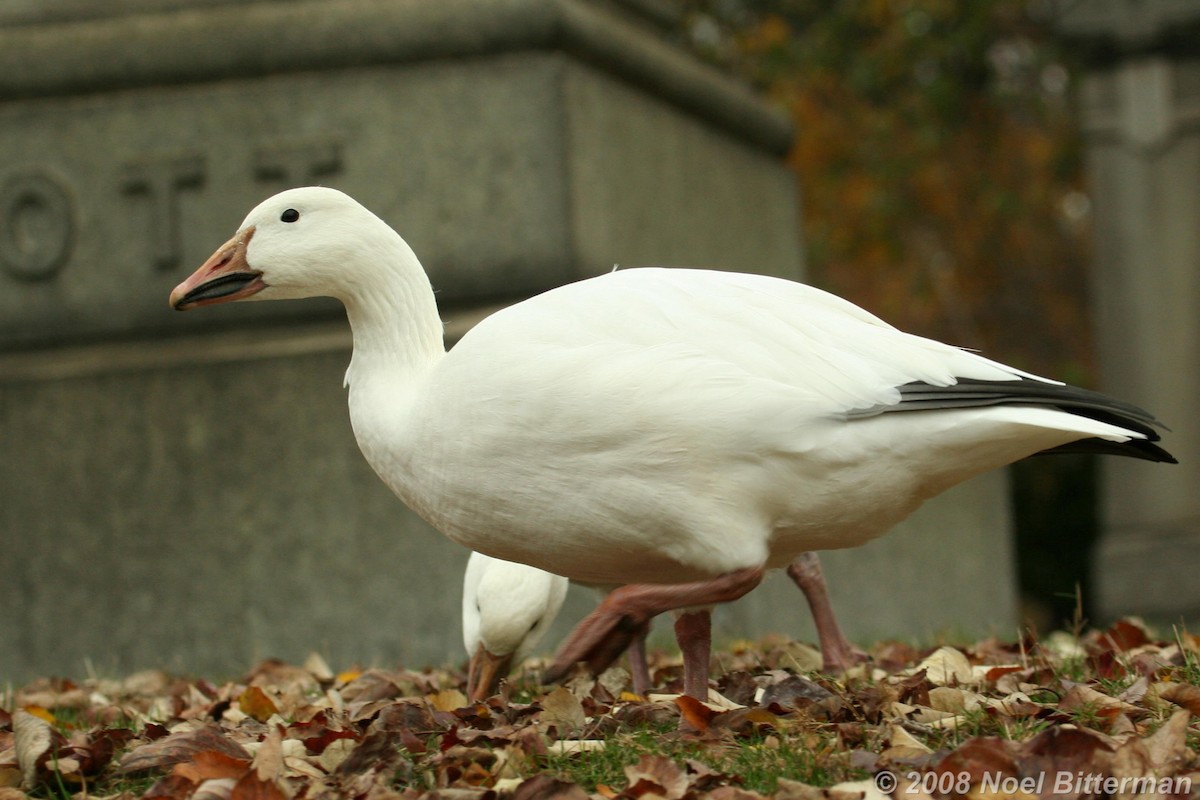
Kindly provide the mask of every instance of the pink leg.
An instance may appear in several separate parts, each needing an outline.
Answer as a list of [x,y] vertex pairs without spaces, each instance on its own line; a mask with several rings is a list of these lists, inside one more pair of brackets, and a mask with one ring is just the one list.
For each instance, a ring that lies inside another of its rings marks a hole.
[[852,645],[841,632],[834,613],[818,556],[813,552],[804,552],[787,567],[787,573],[804,594],[809,604],[816,628],[825,672],[843,672],[866,658],[866,654]]
[[710,580],[679,584],[631,584],[614,589],[576,628],[560,648],[555,660],[546,673],[546,680],[553,682],[565,676],[574,663],[584,661],[593,674],[598,674],[614,662],[636,638],[647,630],[651,620],[660,613],[681,608],[712,605],[736,600],[761,583],[764,567],[750,567],[724,574]]
[[707,701],[708,697],[709,662],[711,654],[711,612],[705,609],[681,613],[675,622],[676,637],[683,657],[684,671],[684,693],[698,700]]
[[627,654],[629,660],[633,692],[643,697],[651,687],[651,680],[646,652],[646,632],[641,635],[635,637],[628,647]]

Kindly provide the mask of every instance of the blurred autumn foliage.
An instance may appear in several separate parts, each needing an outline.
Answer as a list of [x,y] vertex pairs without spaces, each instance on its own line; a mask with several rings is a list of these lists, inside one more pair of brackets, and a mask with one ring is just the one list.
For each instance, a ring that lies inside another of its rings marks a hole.
[[800,178],[811,281],[867,307],[900,328],[982,350],[997,359],[1078,383],[1089,383],[1091,360],[1084,298],[1090,202],[1081,187],[1082,157],[1071,101],[1073,69],[1051,23],[1048,3],[1027,0],[680,0],[686,7],[686,35],[692,47],[743,74],[791,112],[798,134],[789,160]]
[[[1045,0],[679,0],[683,5],[687,45],[751,81],[792,114],[797,133],[789,161],[799,177],[810,281],[858,303],[902,329],[980,350],[992,358],[1083,386],[1094,381],[1086,289],[1091,206],[1083,184],[1083,149],[1074,114],[1072,53],[1054,27],[1053,4]],[[1013,508],[1024,617],[1043,628],[1089,611],[1091,550],[1097,531],[1094,458],[1057,457],[1024,461],[1012,468]]]

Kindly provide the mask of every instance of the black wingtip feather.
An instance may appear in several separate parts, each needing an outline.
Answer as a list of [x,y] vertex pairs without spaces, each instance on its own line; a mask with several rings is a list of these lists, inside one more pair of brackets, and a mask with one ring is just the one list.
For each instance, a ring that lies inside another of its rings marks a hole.
[[859,411],[851,416],[865,416],[894,411],[914,411],[982,407],[1000,405],[1029,404],[1054,407],[1066,412],[1121,427],[1147,437],[1119,443],[1098,439],[1085,439],[1046,451],[1050,453],[1077,452],[1116,454],[1164,463],[1178,463],[1174,456],[1154,443],[1160,440],[1158,430],[1170,430],[1146,410],[1136,405],[1110,397],[1101,393],[1072,386],[1025,379],[1006,381],[989,381],[965,378],[950,386],[936,386],[921,382],[908,383],[898,387],[901,399],[896,405]]
[[1123,442],[1116,442],[1095,438],[1081,440],[1037,453],[1036,455],[1049,455],[1075,453],[1090,454],[1105,454],[1129,457],[1160,463],[1177,464],[1177,459],[1162,447],[1148,440],[1136,439]]

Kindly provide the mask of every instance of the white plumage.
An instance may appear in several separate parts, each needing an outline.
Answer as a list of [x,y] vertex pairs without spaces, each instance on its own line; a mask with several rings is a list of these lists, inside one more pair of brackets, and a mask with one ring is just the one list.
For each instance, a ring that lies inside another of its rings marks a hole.
[[620,270],[552,290],[491,315],[446,353],[433,292],[419,261],[398,234],[351,198],[331,189],[307,188],[286,191],[255,207],[232,240],[171,295],[178,309],[230,300],[333,296],[345,303],[355,347],[346,378],[354,433],[369,463],[400,498],[446,535],[468,548],[592,584],[701,583],[737,570],[752,585],[756,569],[784,566],[802,551],[856,546],[882,534],[931,496],[986,470],[1082,439],[1153,460],[1171,460],[1152,440],[1154,420],[1142,410],[1033,376],[952,346],[900,332],[851,303],[809,286],[770,277],[701,270],[648,268]]
[[568,586],[567,579],[526,565],[492,558],[474,551],[470,556],[464,575],[462,610],[464,646],[470,658],[468,695],[475,699],[486,696],[499,680],[531,654],[557,616],[565,599]]

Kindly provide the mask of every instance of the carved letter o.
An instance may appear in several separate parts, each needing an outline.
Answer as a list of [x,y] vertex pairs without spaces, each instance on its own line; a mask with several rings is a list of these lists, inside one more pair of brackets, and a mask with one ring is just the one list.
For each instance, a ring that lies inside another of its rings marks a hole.
[[52,279],[67,262],[74,244],[75,228],[74,207],[67,189],[61,182],[40,171],[31,171],[11,176],[0,188],[0,264],[8,273],[21,280],[36,282]]

